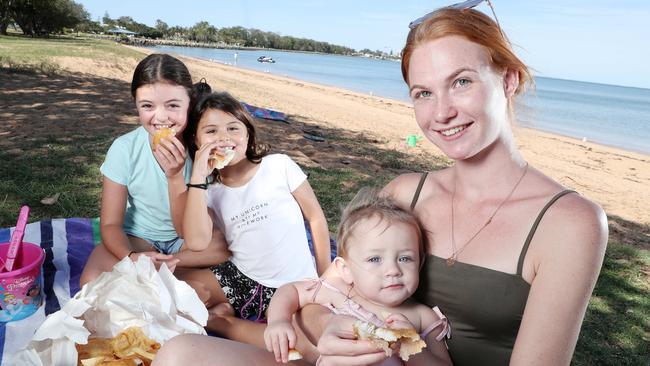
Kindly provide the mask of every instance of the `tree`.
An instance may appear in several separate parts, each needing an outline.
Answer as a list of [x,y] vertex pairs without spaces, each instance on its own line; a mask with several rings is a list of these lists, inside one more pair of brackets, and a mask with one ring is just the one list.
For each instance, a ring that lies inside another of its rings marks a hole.
[[132,17],[128,16],[120,16],[116,21],[117,25],[123,28],[127,29],[131,29],[136,22],[135,21]]
[[250,38],[249,40],[250,46],[255,47],[267,47],[268,42],[267,35],[266,33],[260,30],[256,29],[251,29],[250,32]]
[[190,39],[199,42],[217,42],[217,29],[206,21],[202,21],[197,23],[192,27],[190,29]]
[[10,14],[10,8],[12,7],[14,0],[0,0],[0,34],[5,35],[7,34],[8,25],[12,22],[12,18]]
[[111,28],[115,28],[116,24],[116,21],[111,18],[108,12],[105,12],[105,13],[102,19],[102,23],[105,27],[109,29]]
[[237,27],[221,28],[218,32],[219,41],[220,40],[228,44],[244,46],[249,39],[249,33],[247,29],[240,26],[235,26]]
[[168,36],[169,27],[167,23],[159,19],[157,19],[156,22],[155,29],[160,32],[163,36]]
[[99,33],[103,31],[103,29],[98,21],[85,20],[77,25],[76,29],[80,32],[91,33]]
[[168,29],[167,35],[169,38],[178,39],[188,39],[190,31],[186,28],[178,26],[174,26]]
[[89,15],[83,6],[71,0],[12,0],[9,9],[10,15],[26,35],[44,35],[63,32],[64,28],[73,28],[85,21],[89,21]]
[[59,32],[63,31],[63,28],[75,28],[79,25],[85,22],[91,22],[90,18],[90,14],[85,10],[84,6],[73,1],[67,0],[62,0],[59,14],[58,24],[55,25],[55,21],[53,21],[52,25],[59,28],[51,30],[54,32],[55,31]]

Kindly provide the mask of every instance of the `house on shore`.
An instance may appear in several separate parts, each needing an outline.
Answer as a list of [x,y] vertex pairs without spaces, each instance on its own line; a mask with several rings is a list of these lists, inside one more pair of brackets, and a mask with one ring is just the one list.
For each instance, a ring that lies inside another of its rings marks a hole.
[[115,29],[110,29],[105,33],[108,34],[118,36],[125,35],[123,36],[131,37],[137,35],[138,33],[122,28],[113,28]]

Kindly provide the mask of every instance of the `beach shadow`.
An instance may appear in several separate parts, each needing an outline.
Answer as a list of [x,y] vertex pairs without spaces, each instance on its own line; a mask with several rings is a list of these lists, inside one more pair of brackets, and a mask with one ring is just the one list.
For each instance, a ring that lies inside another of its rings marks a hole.
[[639,249],[650,250],[650,226],[626,220],[616,215],[608,215],[609,237],[610,242],[613,241],[622,244],[631,246]]
[[0,74],[0,107],[5,122],[0,128],[2,135],[2,147],[21,148],[22,140],[35,141],[48,138],[61,138],[74,139],[85,136],[111,135],[116,136],[134,127],[137,123],[137,115],[129,92],[131,84],[118,80],[82,74],[46,75],[27,72],[4,73]]
[[[389,141],[367,134],[339,128],[326,127],[319,125],[312,119],[306,116],[298,115],[288,115],[289,124],[277,123],[263,120],[259,120],[256,126],[262,131],[261,136],[264,140],[270,141],[274,150],[284,152],[290,155],[302,165],[324,169],[342,169],[355,170],[360,174],[372,176],[380,173],[395,176],[409,172],[433,171],[449,166],[449,161],[444,158],[415,149],[400,148],[396,149],[387,145]],[[319,137],[322,141],[313,140],[312,136]]]
[[[114,138],[134,128],[137,123],[137,117],[130,93],[130,85],[123,81],[89,75],[64,73],[55,75],[45,75],[29,71],[9,72],[3,68],[0,73],[0,117],[4,120],[0,127],[0,169],[3,173],[0,183],[0,227],[14,226],[19,205],[26,204],[31,207],[30,221],[61,217],[95,217],[99,215],[101,176],[98,169],[110,144]],[[41,199],[59,193],[59,199],[52,205],[41,204]]]

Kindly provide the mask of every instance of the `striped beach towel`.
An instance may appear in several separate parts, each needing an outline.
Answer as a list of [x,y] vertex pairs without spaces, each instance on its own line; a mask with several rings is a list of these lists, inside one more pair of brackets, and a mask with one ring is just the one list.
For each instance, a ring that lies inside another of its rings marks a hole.
[[[11,355],[28,344],[36,330],[44,320],[46,316],[57,311],[73,296],[79,291],[79,279],[85,264],[96,243],[99,239],[97,219],[83,218],[69,218],[46,220],[28,224],[25,232],[24,241],[40,245],[45,251],[45,258],[43,266],[44,294],[44,305],[39,308],[36,313],[22,320],[6,323],[0,323],[0,366],[7,366]],[[8,242],[13,229],[0,229],[0,242]]]
[[[47,220],[28,224],[25,231],[24,241],[40,245],[45,251],[45,257],[43,268],[44,305],[39,308],[36,313],[22,320],[6,323],[0,322],[0,366],[7,366],[11,355],[28,344],[37,328],[42,324],[46,316],[57,311],[72,297],[80,290],[79,279],[85,264],[90,254],[100,239],[99,232],[99,220],[86,218],[68,218]],[[0,242],[9,242],[13,228],[0,229]],[[309,246],[313,256],[313,245],[308,224],[306,226]],[[332,260],[336,255],[336,242],[331,238]]]

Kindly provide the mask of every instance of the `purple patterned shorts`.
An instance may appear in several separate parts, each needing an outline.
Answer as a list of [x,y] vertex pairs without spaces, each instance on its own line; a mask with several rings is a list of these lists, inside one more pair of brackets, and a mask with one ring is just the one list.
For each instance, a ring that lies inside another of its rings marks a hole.
[[260,322],[265,322],[266,318],[265,312],[276,289],[272,288],[266,287],[251,279],[244,274],[230,261],[225,262],[211,268],[222,288],[229,302],[233,307],[235,311],[235,316],[244,319],[254,320]]

